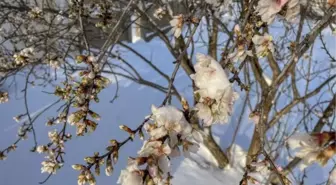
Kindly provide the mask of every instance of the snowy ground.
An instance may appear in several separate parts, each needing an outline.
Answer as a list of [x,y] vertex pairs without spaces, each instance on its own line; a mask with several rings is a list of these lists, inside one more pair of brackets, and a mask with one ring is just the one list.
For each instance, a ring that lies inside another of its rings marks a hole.
[[[133,128],[137,126],[150,112],[150,106],[153,104],[159,105],[164,98],[164,94],[150,88],[139,85],[126,80],[121,80],[120,96],[113,104],[109,103],[113,96],[116,88],[115,84],[111,84],[108,88],[101,93],[101,103],[94,105],[94,110],[100,114],[102,118],[96,131],[90,135],[78,138],[76,137],[66,144],[66,162],[64,167],[46,183],[49,185],[70,184],[76,184],[78,173],[71,168],[71,164],[80,163],[84,163],[83,158],[92,154],[96,151],[103,152],[110,139],[122,139],[128,137],[118,129],[119,124],[126,124]],[[248,148],[254,125],[247,120],[247,113],[245,113],[242,124],[237,136],[236,143],[239,147],[235,148],[239,155],[234,158],[231,167],[222,171],[206,166],[201,167],[189,159],[180,159],[174,162],[173,166],[174,172],[173,185],[184,185],[188,184],[201,185],[238,185],[241,179],[243,172],[240,166],[244,166],[244,151]],[[1,162],[0,167],[0,185],[17,185],[21,184],[32,185],[37,184],[48,175],[40,173],[41,164],[44,155],[28,152],[33,145],[31,138],[27,141],[24,141],[18,145],[17,151],[10,154],[6,160]],[[12,118],[17,115],[24,112],[22,93],[16,97],[12,94],[10,102],[5,104],[0,105],[1,124],[0,125],[0,149],[4,148],[15,140],[18,125]],[[141,41],[133,45],[139,52],[150,58],[165,72],[170,75],[172,72],[174,65],[172,65],[173,59],[166,51],[165,47],[162,42],[155,40],[150,43],[144,44]],[[49,94],[42,93],[41,90],[52,92],[54,88],[48,87],[44,88],[38,87],[30,87],[28,93],[28,101],[30,112],[35,112],[57,100],[55,97]],[[137,141],[127,145],[122,149],[119,161],[115,168],[114,175],[111,177],[102,176],[97,178],[97,184],[115,184],[120,173],[120,169],[124,168],[128,156],[135,156],[136,152],[141,147],[141,142]],[[234,131],[238,119],[237,115],[232,116],[231,123],[227,125],[215,126],[213,131],[216,136],[218,141],[223,148],[228,147],[231,143]],[[55,116],[56,106],[45,113],[35,124],[35,128],[38,135],[39,144],[44,144],[48,142],[47,131],[54,129],[45,126],[47,116]],[[305,180],[306,184],[311,185],[319,183],[326,179],[332,165],[328,165],[323,171],[318,165],[314,165],[307,170],[308,175],[312,178]],[[147,79],[161,84],[167,86],[167,84],[162,78],[157,78],[149,68],[144,64],[137,62],[137,58],[127,53],[122,53],[125,58],[134,60],[135,67]],[[179,71],[175,84],[185,98],[190,99],[192,94],[188,78],[183,71]],[[199,156],[195,156],[195,158],[205,158],[211,162],[211,158],[206,150],[200,150]],[[240,110],[243,104],[242,97],[235,105],[235,110]],[[197,49],[200,52],[204,52],[205,47]],[[24,80],[19,78],[18,82]]]

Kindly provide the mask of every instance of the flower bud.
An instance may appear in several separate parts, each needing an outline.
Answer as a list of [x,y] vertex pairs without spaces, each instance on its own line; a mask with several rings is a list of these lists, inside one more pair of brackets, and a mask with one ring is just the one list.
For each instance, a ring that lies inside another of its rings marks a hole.
[[76,165],[72,165],[72,167],[74,170],[78,170],[79,171],[85,169],[85,167],[84,166],[79,164],[74,164]]

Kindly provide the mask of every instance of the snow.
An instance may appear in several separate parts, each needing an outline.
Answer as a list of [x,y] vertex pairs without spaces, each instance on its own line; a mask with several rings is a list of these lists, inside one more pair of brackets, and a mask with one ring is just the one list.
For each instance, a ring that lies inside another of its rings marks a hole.
[[238,185],[242,178],[244,173],[243,168],[245,165],[246,152],[243,151],[241,147],[237,145],[233,145],[230,151],[230,160],[232,163],[225,169],[221,170],[208,163],[215,163],[215,162],[212,156],[202,144],[197,156],[193,156],[193,159],[188,159],[183,160],[179,168],[175,172],[172,184],[182,185],[184,184],[203,185],[207,184],[216,185]]
[[[121,86],[119,93],[120,97],[112,104],[108,101],[112,99],[116,87],[115,83],[111,85],[100,94],[102,101],[98,104],[93,104],[93,108],[100,114],[102,118],[95,132],[84,137],[76,137],[65,145],[66,150],[65,165],[55,177],[51,177],[47,183],[48,185],[69,184],[76,184],[78,173],[71,168],[71,164],[82,163],[85,156],[92,155],[95,150],[103,153],[110,139],[123,139],[128,136],[119,130],[118,125],[125,124],[134,129],[150,112],[151,104],[160,105],[165,95],[150,88],[139,85],[127,79],[119,79]],[[174,175],[173,185],[185,185],[189,184],[200,185],[238,185],[243,175],[242,166],[244,166],[245,154],[252,136],[254,125],[248,121],[248,112],[244,111],[241,126],[240,126],[233,149],[236,149],[230,157],[232,162],[231,167],[221,170],[213,167],[216,163],[209,151],[202,144],[198,154],[192,155],[192,159],[180,159],[173,162]],[[42,155],[29,152],[33,143],[30,135],[30,139],[19,144],[17,151],[9,154],[7,160],[1,162],[0,175],[1,185],[13,185],[22,184],[24,178],[24,184],[36,184],[47,176],[40,173],[40,163],[43,159]],[[0,149],[5,147],[16,139],[16,129],[11,129],[17,125],[12,118],[17,115],[24,112],[22,93],[16,98],[14,89],[10,88],[10,102],[0,105],[1,120],[0,129]],[[156,39],[148,43],[138,40],[131,46],[151,60],[168,75],[172,74],[173,66],[173,58],[166,50],[164,44]],[[235,103],[235,110],[228,125],[217,125],[213,127],[214,137],[223,149],[227,148],[230,144],[244,103],[244,95],[242,92],[240,100]],[[121,169],[125,167],[128,156],[135,156],[137,150],[141,149],[141,141],[136,141],[122,148],[119,161],[114,168],[114,172],[112,177],[101,176],[97,178],[97,184],[116,184]],[[38,113],[44,107],[57,100],[55,96],[40,92],[44,90],[52,93],[53,88],[49,86],[45,88],[41,87],[29,88],[28,93],[28,103],[33,115]],[[317,165],[313,165],[306,170],[309,178],[305,180],[305,184],[310,185],[320,183],[327,178],[334,163],[330,162],[324,169]],[[134,63],[135,68],[140,70],[144,79],[152,80],[167,87],[167,82],[162,78],[157,78],[157,74],[149,70],[147,65],[140,62],[137,57],[129,53],[125,52],[123,56]],[[47,132],[53,129],[45,126],[46,118],[50,116],[56,116],[55,110],[58,108],[59,104],[46,112],[34,125],[38,135],[39,144],[44,144],[48,141]],[[191,82],[182,70],[180,70],[175,83],[178,89],[185,98],[191,101]],[[330,37],[328,46],[335,48],[334,37]],[[205,53],[206,48],[200,46],[196,51]],[[17,80],[22,87],[23,78],[18,76]],[[292,125],[285,129],[293,130]],[[201,163],[199,165],[193,160],[197,160]],[[108,76],[114,80],[114,76]],[[293,121],[298,118],[292,117]],[[69,127],[72,132],[74,128]],[[284,163],[285,159],[279,162]],[[323,34],[331,33],[327,31]],[[252,97],[252,101],[257,100]],[[293,172],[297,173],[298,169]]]

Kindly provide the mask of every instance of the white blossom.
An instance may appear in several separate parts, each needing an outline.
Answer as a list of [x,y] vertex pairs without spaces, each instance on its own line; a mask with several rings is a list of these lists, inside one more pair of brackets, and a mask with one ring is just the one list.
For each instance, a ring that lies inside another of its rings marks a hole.
[[41,173],[43,173],[56,174],[56,171],[63,165],[55,161],[47,160],[48,161],[44,161],[40,164],[42,164],[41,171]]
[[72,125],[76,124],[75,119],[76,121],[76,114],[73,113],[69,115],[67,119],[67,122],[71,125]]
[[302,160],[301,169],[302,169],[310,165],[316,161],[319,154],[320,154],[322,147],[321,149],[321,144],[319,138],[308,134],[309,133],[296,133],[288,139],[287,143],[292,150],[295,150],[295,156],[301,158]]
[[196,54],[196,58],[197,62],[194,66],[196,73],[191,76],[199,90],[196,91],[200,97],[199,101],[194,108],[197,110],[197,114],[200,119],[203,120],[204,126],[209,126],[216,123],[226,123],[228,120],[228,118],[231,114],[234,101],[238,98],[238,94],[234,92],[230,83],[223,69],[219,63],[211,57],[201,54]]
[[233,62],[235,62],[240,61],[240,62],[244,61],[247,56],[253,56],[252,52],[251,50],[247,50],[241,49],[242,50],[235,51],[232,53],[228,55],[228,58]]
[[168,144],[162,144],[162,142],[160,141],[145,141],[141,149],[138,153],[139,156],[142,157],[146,157],[152,155],[158,156],[165,155],[169,155],[171,153],[171,149]]
[[39,146],[37,146],[36,151],[39,153],[43,153],[47,151],[48,150],[47,146],[41,145]]
[[291,21],[295,19],[300,13],[300,8],[301,4],[300,4],[299,0],[289,0],[287,4],[287,9],[286,14],[285,16],[286,20]]
[[261,36],[259,35],[254,35],[252,39],[252,42],[255,44],[256,48],[256,52],[259,57],[263,57],[267,55],[269,52],[274,53],[274,46],[272,42],[272,36],[271,36],[267,33],[265,33],[265,34]]
[[57,131],[58,130],[53,130],[55,131],[50,131],[48,132],[48,136],[51,142],[52,141],[53,143],[57,143],[59,141],[59,137]]
[[163,137],[167,135],[169,135],[170,144],[172,147],[176,145],[178,141],[177,136],[177,134],[182,134],[183,136],[191,133],[191,127],[184,117],[183,113],[176,108],[172,106],[166,106],[158,108],[154,106],[152,106],[153,119],[154,119],[157,124],[158,127],[151,130],[149,133],[153,140],[154,139],[158,139]]
[[177,38],[181,35],[182,31],[183,23],[183,15],[177,15],[179,16],[174,16],[172,20],[171,19],[170,24],[173,28],[172,29],[175,37]]
[[22,50],[18,53],[13,55],[16,64],[19,65],[24,64],[28,62],[32,59],[33,59],[35,53],[34,52],[34,48],[30,47],[31,48],[26,48]]
[[225,89],[231,85],[223,69],[218,62],[211,57],[203,54],[198,53],[197,55],[196,53],[196,59],[197,63],[194,66],[196,73],[192,75],[191,76],[191,77],[194,81],[196,86],[199,88],[201,93],[205,93],[207,97],[214,99],[216,99],[221,94],[217,91]]
[[117,182],[117,184],[126,185],[143,185],[143,178],[139,171],[132,171],[128,169],[124,169],[126,170],[121,170],[121,173]]
[[256,8],[256,11],[259,16],[261,16],[262,21],[266,22],[267,24],[271,24],[274,20],[277,13],[281,11],[281,10],[287,2],[289,0],[260,0]]

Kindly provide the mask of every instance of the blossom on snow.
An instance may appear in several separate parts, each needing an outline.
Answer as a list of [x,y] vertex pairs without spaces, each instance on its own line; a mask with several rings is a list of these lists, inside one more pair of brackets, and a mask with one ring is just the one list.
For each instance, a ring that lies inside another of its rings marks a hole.
[[232,112],[232,107],[234,102],[238,97],[238,93],[234,92],[230,83],[223,69],[218,62],[211,57],[201,54],[197,54],[196,57],[197,62],[194,66],[196,73],[190,76],[194,80],[195,84],[199,89],[195,93],[199,95],[199,100],[195,107],[198,112],[197,113],[198,117],[202,120],[205,126],[209,126],[215,123],[227,123],[228,119]]
[[191,134],[191,129],[192,129],[190,125],[186,120],[182,112],[176,108],[172,106],[165,106],[158,108],[154,106],[152,106],[152,108],[153,118],[156,123],[156,128],[154,128],[150,130],[149,134],[152,138],[153,139],[158,139],[163,137],[167,135],[169,136],[170,144],[171,148],[177,144],[178,140],[177,135],[179,134],[185,137],[190,134]]

